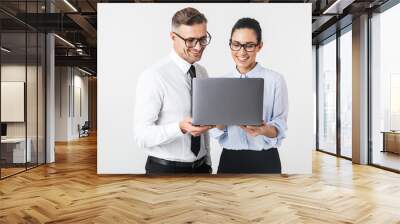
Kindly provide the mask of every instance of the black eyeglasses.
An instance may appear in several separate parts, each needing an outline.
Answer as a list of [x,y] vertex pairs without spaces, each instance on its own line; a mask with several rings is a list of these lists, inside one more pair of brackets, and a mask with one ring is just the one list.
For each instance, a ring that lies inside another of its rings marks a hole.
[[248,43],[242,44],[236,41],[233,42],[231,39],[229,42],[229,45],[232,51],[241,51],[239,50],[243,47],[246,52],[251,52],[255,51],[257,46],[258,46],[258,43]]
[[211,39],[211,35],[207,32],[207,36],[206,36],[199,38],[184,38],[175,32],[172,32],[176,35],[181,39],[185,41],[185,43],[186,47],[191,48],[195,47],[197,45],[198,41],[202,47],[204,47],[208,45],[210,43]]

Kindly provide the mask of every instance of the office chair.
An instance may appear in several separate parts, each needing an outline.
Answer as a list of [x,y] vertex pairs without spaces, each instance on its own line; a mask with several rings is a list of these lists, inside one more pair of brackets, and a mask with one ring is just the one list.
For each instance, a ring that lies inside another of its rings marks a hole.
[[80,125],[78,125],[79,133],[79,138],[82,137],[86,137],[90,134],[88,133],[90,128],[89,121],[85,121],[85,122],[80,128]]

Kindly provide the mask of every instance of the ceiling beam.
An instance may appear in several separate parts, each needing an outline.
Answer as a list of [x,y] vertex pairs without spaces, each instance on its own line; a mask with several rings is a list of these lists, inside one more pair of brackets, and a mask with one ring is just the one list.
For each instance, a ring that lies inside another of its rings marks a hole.
[[78,66],[87,67],[94,71],[96,71],[97,63],[97,61],[95,57],[87,56],[55,56],[55,65],[58,66]]
[[67,16],[83,29],[91,38],[96,38],[97,34],[96,35],[96,31],[97,33],[96,28],[95,28],[88,22],[86,18],[79,14],[71,13],[72,14],[67,14]]
[[342,14],[345,8],[346,8],[354,2],[356,0],[336,0],[325,9],[323,10],[323,14]]

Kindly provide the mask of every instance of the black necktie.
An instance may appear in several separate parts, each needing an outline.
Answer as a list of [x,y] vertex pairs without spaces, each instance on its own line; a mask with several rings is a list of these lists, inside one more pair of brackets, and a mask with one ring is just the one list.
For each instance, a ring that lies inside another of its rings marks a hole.
[[[192,136],[191,139],[191,151],[195,154],[193,155],[197,156],[200,150],[200,146],[201,136],[196,136],[198,137]],[[196,76],[196,73],[195,68],[192,64],[189,70],[189,73],[191,77],[191,91],[192,93],[193,84],[192,86],[193,78],[197,77]],[[191,103],[192,105],[192,102]]]

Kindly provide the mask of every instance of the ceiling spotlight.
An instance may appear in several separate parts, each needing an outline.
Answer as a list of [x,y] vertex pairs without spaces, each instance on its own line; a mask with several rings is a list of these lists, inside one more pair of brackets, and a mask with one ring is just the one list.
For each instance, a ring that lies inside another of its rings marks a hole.
[[78,12],[78,10],[69,2],[67,1],[69,0],[64,0],[64,1],[74,12]]
[[331,4],[328,8],[324,10],[322,14],[342,14],[344,9],[353,3],[356,0],[337,0]]
[[1,47],[1,49],[0,47],[1,51],[3,51],[7,53],[10,53],[12,51],[4,47]]
[[85,70],[78,67],[78,71],[79,70],[84,73],[90,76],[91,76],[93,75],[89,72]]
[[70,42],[60,36],[56,34],[53,35],[68,45],[74,48],[75,48],[75,45],[74,45]]

